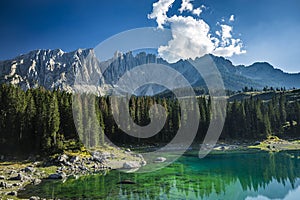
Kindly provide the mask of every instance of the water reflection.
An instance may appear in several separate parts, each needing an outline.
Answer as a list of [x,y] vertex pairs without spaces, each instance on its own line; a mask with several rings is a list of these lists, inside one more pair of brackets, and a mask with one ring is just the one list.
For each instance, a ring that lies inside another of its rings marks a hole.
[[[81,198],[100,199],[247,199],[263,199],[267,198],[274,199],[274,198],[281,199],[294,194],[300,195],[300,151],[292,151],[288,152],[270,153],[263,152],[231,153],[214,155],[210,155],[203,159],[199,160],[196,153],[189,153],[182,157],[175,163],[161,170],[152,173],[138,174],[128,174],[117,171],[111,171],[106,176],[98,175],[83,177],[76,179],[69,179],[63,183],[59,181],[46,181],[38,186],[28,186],[25,191],[19,192],[19,197],[26,198],[35,195],[46,198],[77,199]],[[138,184],[132,185],[120,185],[116,183],[126,179],[132,180]]]

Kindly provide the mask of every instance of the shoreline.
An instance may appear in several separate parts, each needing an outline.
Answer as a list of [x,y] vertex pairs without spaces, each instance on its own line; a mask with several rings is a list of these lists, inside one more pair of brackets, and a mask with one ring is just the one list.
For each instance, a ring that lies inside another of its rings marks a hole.
[[[127,148],[119,148],[107,147],[99,149],[96,149],[88,153],[74,153],[66,152],[47,158],[42,159],[32,157],[28,159],[18,160],[8,159],[3,161],[3,156],[1,156],[0,165],[0,194],[4,199],[8,198],[17,199],[17,195],[18,191],[23,190],[27,185],[31,184],[38,185],[45,179],[58,179],[65,180],[70,177],[76,177],[98,173],[102,173],[107,170],[116,169],[124,169],[134,171],[147,164],[142,155],[133,151],[148,151],[157,149],[164,145],[156,146],[143,146],[143,148],[131,145],[132,150]],[[292,140],[282,140],[275,136],[272,136],[262,141],[247,140],[241,141],[234,140],[220,141],[212,147],[211,153],[228,153],[236,151],[258,150],[261,151],[276,152],[288,150],[300,150],[300,140],[296,139]],[[192,151],[199,150],[201,146],[193,144],[187,151]],[[174,148],[166,150],[172,152],[172,151],[183,150],[177,146],[174,146]],[[39,199],[38,197],[34,198],[31,199]]]

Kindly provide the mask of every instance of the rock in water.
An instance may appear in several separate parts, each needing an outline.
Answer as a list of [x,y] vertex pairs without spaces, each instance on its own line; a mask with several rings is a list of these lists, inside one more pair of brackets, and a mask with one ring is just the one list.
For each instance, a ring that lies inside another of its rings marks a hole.
[[125,169],[129,169],[140,168],[141,166],[139,162],[131,161],[127,161],[129,162],[125,162],[123,165],[124,170]]
[[155,162],[165,162],[166,160],[166,158],[162,157],[157,157],[155,160]]

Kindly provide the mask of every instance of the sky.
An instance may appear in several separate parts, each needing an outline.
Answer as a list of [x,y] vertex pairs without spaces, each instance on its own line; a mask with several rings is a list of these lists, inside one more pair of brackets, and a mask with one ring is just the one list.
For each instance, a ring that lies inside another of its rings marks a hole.
[[[195,57],[208,53],[223,56],[229,59],[235,64],[242,64],[249,65],[255,62],[264,61],[271,63],[275,67],[287,72],[300,72],[300,41],[299,37],[300,29],[300,0],[196,0],[192,1],[186,0],[91,0],[84,1],[80,0],[30,0],[24,1],[10,0],[0,2],[0,60],[9,59],[36,49],[61,49],[65,51],[71,51],[81,48],[93,48],[106,39],[114,35],[127,30],[143,27],[157,27],[161,29],[170,28],[175,39],[169,41],[168,45],[161,46],[158,51],[160,56],[170,61],[175,61],[180,58]],[[173,50],[177,52],[178,58],[173,57],[167,52]],[[185,51],[180,50],[183,44]]]

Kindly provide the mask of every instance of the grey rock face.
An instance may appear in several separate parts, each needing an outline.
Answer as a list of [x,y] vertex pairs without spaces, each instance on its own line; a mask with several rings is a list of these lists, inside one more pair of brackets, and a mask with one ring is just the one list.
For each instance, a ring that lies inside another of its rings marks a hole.
[[14,59],[0,62],[0,82],[5,82],[21,86],[22,89],[27,89],[42,86],[49,90],[57,89],[58,88],[69,92],[73,92],[73,87],[76,75],[78,74],[82,75],[81,80],[90,79],[91,75],[99,73],[99,64],[92,49],[81,50],[81,49],[70,53],[66,53],[59,49],[57,50],[38,50],[32,51],[27,54],[21,55]]
[[[116,85],[121,77],[127,72],[140,65],[154,63],[167,65],[176,70],[188,80],[193,87],[205,87],[205,83],[203,79],[189,61],[181,60],[176,63],[170,64],[152,54],[140,53],[134,56],[131,52],[123,54],[117,54],[111,59],[107,61],[99,61],[92,49],[79,49],[75,51],[67,53],[59,49],[57,50],[35,50],[10,60],[0,61],[0,83],[8,83],[18,85],[24,90],[37,87],[42,86],[49,90],[60,89],[69,92],[77,91],[79,88],[85,90],[92,89],[100,95],[111,94],[112,90]],[[246,86],[261,89],[266,85],[274,87],[284,87],[288,88],[295,87],[300,88],[300,74],[289,74],[277,69],[267,63],[255,63],[250,66],[234,66],[229,60],[211,55],[205,55],[211,57],[222,76],[226,89],[235,90],[240,90]],[[140,87],[135,92],[136,95],[154,95],[166,91],[166,88],[158,85],[149,84]],[[198,58],[194,61],[197,65],[202,66],[204,61],[204,58]],[[139,80],[143,81],[143,74],[133,74],[139,76]],[[168,74],[161,74],[161,79],[165,80]]]

